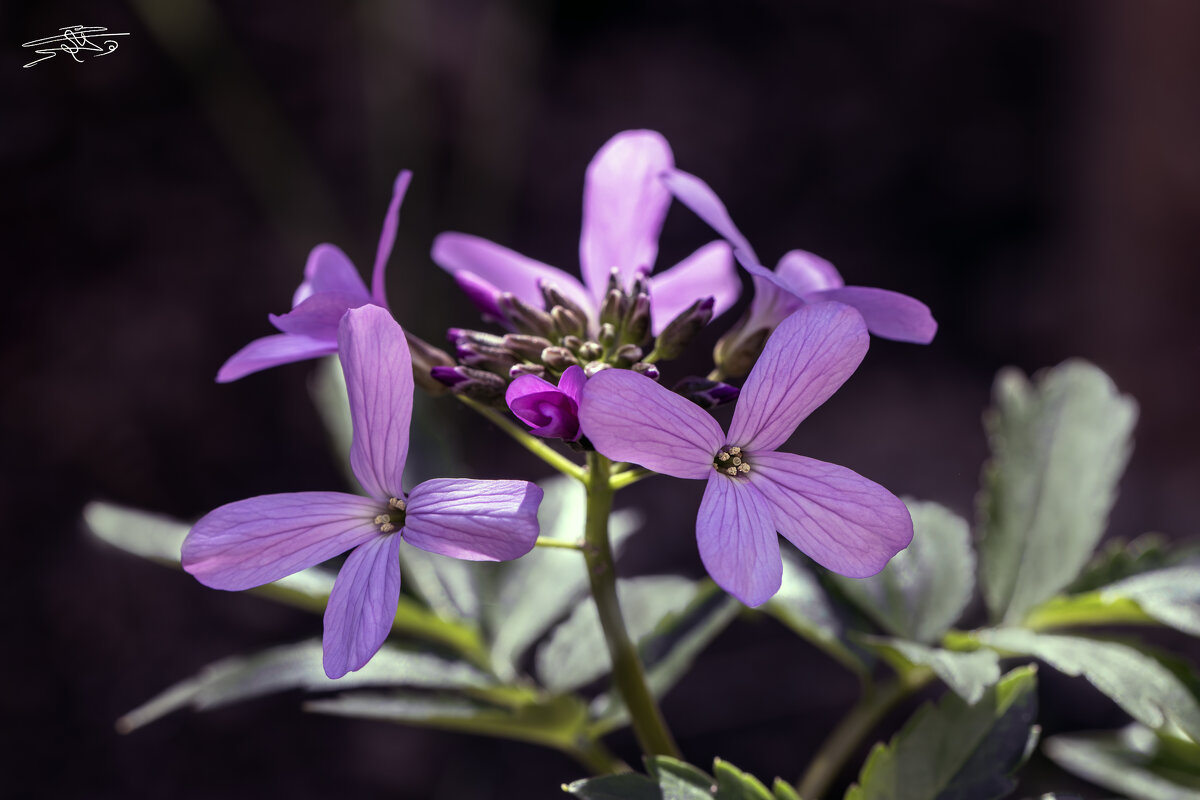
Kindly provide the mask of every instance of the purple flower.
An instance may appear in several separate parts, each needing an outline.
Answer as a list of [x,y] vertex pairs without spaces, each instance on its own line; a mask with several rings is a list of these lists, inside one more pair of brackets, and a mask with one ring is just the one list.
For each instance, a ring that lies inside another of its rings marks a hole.
[[269,315],[270,322],[282,332],[252,341],[228,359],[218,372],[217,382],[231,382],[252,373],[278,365],[312,358],[337,352],[339,322],[346,310],[372,304],[387,308],[384,273],[396,236],[400,207],[413,174],[405,169],[397,176],[378,245],[370,293],[353,264],[341,249],[331,244],[320,244],[311,251],[305,267],[305,279],[294,293],[292,310],[282,315]]
[[777,450],[804,418],[827,399],[851,375],[866,353],[869,338],[860,315],[843,304],[824,303],[800,308],[777,327],[741,391],[727,436],[714,419],[694,404],[631,371],[612,369],[595,374],[585,386],[580,412],[583,431],[599,452],[615,460],[632,461],[654,471],[681,478],[708,479],[695,527],[700,554],[708,572],[718,584],[746,604],[755,607],[772,597],[781,585],[782,567],[776,531],[824,567],[855,578],[874,574],[911,541],[913,526],[905,505],[889,491],[846,468]]
[[[659,234],[671,199],[658,177],[674,163],[668,143],[656,132],[645,130],[620,132],[604,145],[589,164],[585,177],[583,223],[579,250],[583,283],[570,274],[486,240],[461,233],[443,233],[435,239],[431,258],[452,274],[477,307],[494,318],[503,318],[498,305],[499,296],[506,291],[525,303],[541,306],[540,280],[556,285],[563,295],[587,312],[595,329],[612,269],[617,271],[622,288],[627,288],[638,272],[650,273],[656,259]],[[703,247],[672,268],[650,278],[652,329],[654,335],[697,300],[711,295],[715,299],[714,316],[721,314],[737,300],[741,287],[726,243],[717,240]]]
[[579,404],[584,386],[587,381],[583,368],[571,365],[562,374],[557,386],[536,375],[522,375],[515,379],[507,388],[505,399],[511,411],[531,428],[533,434],[547,438],[559,438],[569,441],[577,441],[581,435],[578,413]]
[[351,550],[336,579],[324,617],[324,671],[333,679],[365,665],[384,642],[396,613],[400,586],[398,554],[401,538],[419,549],[467,560],[502,560],[520,557],[532,548],[538,535],[537,509],[544,492],[529,482],[437,479],[418,484],[406,497],[400,481],[407,457],[414,385],[409,350],[401,328],[384,308],[369,305],[346,312],[339,326],[337,347],[346,378],[353,428],[351,467],[369,497],[336,492],[307,492],[259,496],[220,507],[196,522],[182,545],[182,566],[204,584],[217,589],[241,590],[269,583]]

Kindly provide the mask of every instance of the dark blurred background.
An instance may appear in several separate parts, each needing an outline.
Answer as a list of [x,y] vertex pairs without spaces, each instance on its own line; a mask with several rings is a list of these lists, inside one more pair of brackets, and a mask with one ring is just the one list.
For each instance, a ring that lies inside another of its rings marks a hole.
[[[623,128],[657,128],[671,141],[678,165],[711,183],[765,261],[801,246],[833,260],[849,283],[890,288],[924,299],[942,326],[929,348],[878,341],[855,377],[796,433],[793,449],[849,466],[900,493],[938,501],[970,517],[985,443],[979,422],[995,369],[1011,364],[1029,372],[1077,355],[1096,362],[1142,405],[1135,451],[1112,522],[1112,534],[1194,536],[1199,465],[1197,300],[1200,296],[1200,3],[1179,1],[843,0],[488,2],[477,0],[244,4],[204,0],[98,0],[0,5],[0,217],[5,251],[0,403],[5,610],[0,749],[11,756],[0,793],[14,797],[551,797],[581,770],[559,754],[508,742],[303,714],[293,694],[206,714],[183,712],[123,738],[112,730],[117,716],[217,658],[319,634],[320,618],[252,597],[208,591],[190,578],[93,543],[80,529],[80,508],[96,497],[189,519],[242,496],[341,486],[305,387],[312,364],[286,366],[220,387],[212,379],[225,357],[270,329],[265,314],[286,311],[311,246],[335,241],[367,272],[395,172],[415,171],[388,277],[393,311],[415,333],[441,343],[445,328],[478,319],[427,253],[438,231],[466,230],[575,272],[583,170],[598,146]],[[717,754],[756,774],[794,779],[856,689],[854,681],[818,652],[767,620],[734,623],[664,704],[687,756],[704,766]],[[621,571],[702,574],[692,532],[666,509],[696,502],[700,487],[658,478],[625,493],[660,522],[631,546]],[[449,401],[433,406],[433,424],[458,432],[458,456],[478,476],[540,478],[547,472]],[[1045,730],[1121,725],[1122,715],[1098,693],[1042,671]],[[75,63],[64,54],[22,70],[33,57],[21,44],[78,23],[126,33],[116,53]],[[713,236],[678,206],[667,218],[659,264],[670,265]],[[1022,793],[1074,787],[1085,797],[1103,796],[1035,758]],[[611,740],[626,759],[637,753],[627,732]]]

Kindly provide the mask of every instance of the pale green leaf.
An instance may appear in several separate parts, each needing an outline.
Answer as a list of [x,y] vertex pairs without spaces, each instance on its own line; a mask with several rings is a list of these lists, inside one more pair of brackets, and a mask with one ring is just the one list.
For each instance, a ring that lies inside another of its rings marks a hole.
[[1001,678],[999,659],[995,652],[983,649],[967,652],[959,652],[930,647],[916,642],[878,637],[862,637],[863,644],[878,651],[903,674],[914,666],[924,666],[929,668],[952,690],[969,704],[974,704],[983,696],[987,688],[995,684]]
[[755,777],[737,768],[730,763],[718,758],[714,760],[714,775],[717,787],[714,800],[774,800],[772,792],[760,781]]
[[1127,578],[1103,588],[1099,593],[1102,599],[1112,601],[1122,598],[1135,602],[1146,614],[1164,624],[1195,636],[1200,636],[1200,565],[1190,564],[1144,573]]
[[1200,745],[1171,737],[1158,736],[1151,730],[1135,723],[1119,732],[1055,736],[1049,739],[1043,745],[1044,752],[1063,768],[1100,786],[1120,792],[1132,800],[1200,800]]
[[402,577],[408,587],[413,588],[438,616],[453,620],[476,621],[480,614],[480,600],[479,583],[482,569],[495,568],[491,563],[483,565],[434,553],[430,553],[411,546],[401,547]]
[[340,360],[335,354],[321,359],[317,367],[309,376],[308,391],[328,436],[331,451],[349,486],[357,488],[359,484],[350,466],[350,454],[353,432],[348,395]]
[[1106,541],[1095,554],[1079,575],[1067,588],[1068,594],[1079,594],[1100,588],[1140,573],[1170,566],[1175,561],[1175,553],[1169,549],[1167,538],[1160,533],[1145,533],[1130,541],[1118,538]]
[[633,773],[625,773],[578,780],[563,786],[563,790],[585,800],[663,800],[663,794],[656,781],[646,776]]
[[795,788],[781,778],[777,777],[772,785],[774,800],[802,800]]
[[682,761],[665,756],[656,756],[646,758],[646,765],[651,777],[658,781],[664,800],[713,800],[713,793],[716,787],[714,780],[701,770]]

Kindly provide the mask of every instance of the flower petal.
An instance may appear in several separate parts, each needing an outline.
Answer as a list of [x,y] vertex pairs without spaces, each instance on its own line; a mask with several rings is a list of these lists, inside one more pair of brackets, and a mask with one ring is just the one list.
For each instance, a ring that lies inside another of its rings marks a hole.
[[925,344],[931,342],[937,330],[937,324],[926,305],[912,297],[888,290],[866,287],[850,286],[825,290],[806,295],[805,300],[809,302],[832,301],[843,303],[857,309],[863,317],[870,332],[881,337],[894,340]]
[[372,519],[380,512],[380,504],[368,498],[337,492],[304,492],[259,496],[221,506],[200,519],[187,534],[181,550],[183,568],[208,587],[227,590],[241,590],[266,584],[325,561],[380,534]]
[[394,183],[393,194],[387,210],[378,245],[372,276],[372,288],[371,295],[374,302],[384,308],[388,308],[385,286],[385,274],[387,262],[390,257],[396,236],[398,225],[399,211],[412,177],[411,171],[403,170],[398,175]]
[[339,327],[338,347],[347,387],[353,431],[351,450],[351,468],[368,494],[379,500],[402,497],[402,475],[408,449],[414,386],[410,352],[402,329],[387,310],[376,305],[367,305],[346,312]]
[[537,282],[543,280],[555,284],[564,295],[585,309],[593,310],[598,305],[591,295],[576,278],[556,268],[522,255],[502,246],[481,238],[454,232],[440,234],[434,241],[431,257],[439,266],[452,274],[465,269],[502,292],[509,292],[524,302],[541,308],[544,302]]
[[500,290],[487,281],[464,269],[453,273],[452,275],[459,287],[473,304],[485,315],[497,321],[504,321],[504,316],[499,306]]
[[584,282],[596,299],[602,298],[612,267],[618,268],[624,286],[628,284],[638,270],[650,272],[657,257],[659,235],[670,201],[670,194],[659,180],[659,174],[673,166],[673,157],[669,146],[660,133],[646,130],[620,132],[602,146],[588,166],[585,176],[582,231],[580,242],[580,261]]
[[525,481],[507,480],[434,479],[418,485],[409,495],[403,538],[410,544],[423,550],[466,560],[500,561],[517,558],[532,550],[538,535],[537,511],[544,491],[534,484]]
[[511,411],[531,428],[533,434],[548,438],[560,438],[570,441],[576,441],[580,435],[578,415],[578,403],[559,388],[537,376],[523,375],[514,380],[506,391],[506,402]]
[[564,370],[559,380],[558,389],[577,403],[581,402],[583,389],[588,379],[583,369],[577,365],[573,365]]
[[335,340],[282,333],[256,339],[248,344],[228,359],[219,370],[215,381],[221,383],[231,382],[252,373],[283,364],[335,353],[338,345]]
[[773,450],[785,441],[804,418],[833,394],[855,370],[867,351],[869,338],[864,322],[855,310],[841,304],[822,303],[801,307],[783,321],[767,341],[762,353],[742,388],[730,427],[728,442],[753,451]]
[[336,579],[324,614],[323,665],[328,678],[337,679],[351,671],[360,669],[376,654],[387,637],[396,616],[401,580],[398,554],[401,537],[396,533],[389,535],[377,535],[355,549],[345,561]]
[[296,307],[313,294],[328,292],[338,292],[363,297],[365,303],[369,297],[367,289],[359,273],[345,253],[335,245],[325,243],[317,246],[310,252],[305,268],[305,278],[295,292],[292,305]]
[[741,292],[741,282],[733,263],[731,247],[725,241],[716,241],[702,247],[672,268],[650,278],[651,294],[652,332],[656,336],[676,317],[697,300],[710,296],[714,298],[713,318],[719,316],[736,302]]
[[775,273],[784,287],[796,295],[801,296],[813,292],[842,287],[844,282],[840,274],[830,262],[814,254],[801,250],[791,250],[782,257],[775,268]]
[[712,469],[712,460],[725,438],[717,422],[696,405],[657,384],[654,380],[628,370],[608,369],[595,374],[586,383],[580,408],[580,419],[583,432],[597,450],[611,459],[634,462],[657,472],[681,478],[705,478]]
[[751,466],[750,481],[769,501],[772,518],[779,533],[824,567],[850,577],[865,577],[878,573],[896,553],[908,546],[914,533],[911,518],[903,502],[885,488],[844,467],[788,453],[749,453]]
[[348,309],[359,307],[370,302],[369,296],[338,292],[324,292],[314,294],[304,300],[291,311],[282,315],[269,315],[270,322],[277,328],[285,333],[295,334],[328,340],[336,340],[338,325],[342,317]]
[[748,606],[758,606],[772,597],[780,588],[782,577],[782,561],[774,523],[766,500],[751,483],[738,479],[731,479],[712,470],[701,504],[697,520],[697,540],[700,554],[706,569],[717,584]]
[[726,208],[709,185],[695,176],[677,169],[671,169],[662,174],[661,179],[675,198],[689,208],[733,246],[735,258],[746,267],[753,265],[765,270],[748,242],[733,223]]

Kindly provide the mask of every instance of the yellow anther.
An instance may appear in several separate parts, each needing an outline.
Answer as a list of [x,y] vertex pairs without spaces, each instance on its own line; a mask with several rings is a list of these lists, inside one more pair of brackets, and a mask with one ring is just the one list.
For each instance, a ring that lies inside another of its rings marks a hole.
[[373,521],[374,525],[382,525],[390,522],[390,516],[386,514],[380,514],[375,517]]

